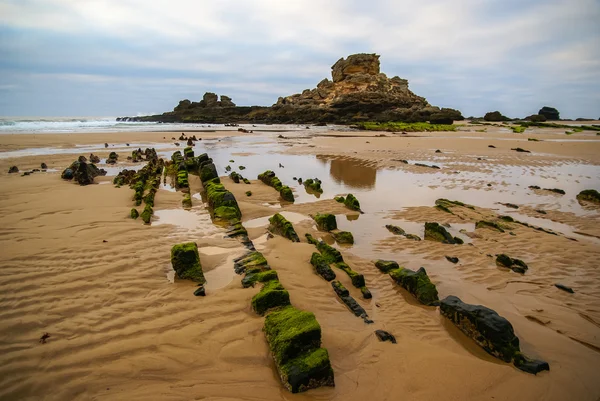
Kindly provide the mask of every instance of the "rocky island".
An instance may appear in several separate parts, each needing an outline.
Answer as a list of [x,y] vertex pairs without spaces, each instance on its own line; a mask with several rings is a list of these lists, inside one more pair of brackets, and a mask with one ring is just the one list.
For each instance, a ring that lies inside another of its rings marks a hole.
[[236,106],[228,96],[207,92],[198,103],[186,99],[180,101],[173,111],[157,115],[137,117],[120,117],[117,121],[144,121],[172,123],[328,123],[349,124],[364,121],[374,121],[429,122],[439,124],[450,124],[455,120],[463,120],[461,113],[456,110],[431,106],[424,97],[418,96],[409,89],[408,81],[397,76],[390,78],[380,71],[380,56],[375,54],[356,54],[338,60],[332,67],[332,80],[325,78],[313,89],[306,89],[301,93],[279,98],[275,104],[269,107],[263,106]]

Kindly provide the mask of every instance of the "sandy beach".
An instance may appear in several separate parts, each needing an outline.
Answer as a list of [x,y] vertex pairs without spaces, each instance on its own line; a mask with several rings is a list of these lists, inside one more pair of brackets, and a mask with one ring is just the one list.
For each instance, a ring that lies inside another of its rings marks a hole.
[[[461,124],[456,132],[393,133],[313,129],[282,132],[271,130],[246,134],[232,131],[196,132],[195,154],[207,152],[215,161],[225,186],[236,196],[250,238],[277,272],[295,307],[313,312],[322,328],[322,346],[328,349],[336,385],[293,395],[282,386],[262,330],[264,319],[254,313],[249,303],[260,287],[244,289],[233,269],[233,259],[245,253],[238,240],[225,237],[226,228],[213,224],[201,198],[202,184],[197,176],[190,176],[191,211],[181,209],[182,194],[165,185],[157,193],[151,226],[130,218],[133,191],[128,187],[115,188],[111,181],[120,169],[144,165],[124,160],[133,148],[154,147],[165,160],[186,144],[174,145],[181,132],[154,132],[0,135],[0,383],[0,400],[409,400],[600,400],[600,221],[600,206],[578,203],[575,197],[582,189],[600,189],[600,137],[592,130],[566,135],[564,129],[530,128],[520,135],[502,126]],[[374,266],[375,259],[390,259],[412,270],[424,266],[442,298],[454,294],[467,303],[489,306],[510,321],[525,353],[548,362],[551,370],[532,376],[489,355],[440,314],[438,307],[424,306]],[[309,214],[335,213],[340,228],[354,233],[355,246],[337,246],[352,269],[364,275],[373,299],[363,299],[346,274],[337,275],[375,323],[367,325],[334,296],[330,284],[314,273],[309,261],[316,248],[305,240],[306,232],[334,244],[330,235],[317,230]],[[196,241],[207,282],[207,297],[194,297],[195,283],[174,279],[169,254],[175,243]],[[92,185],[82,186],[61,179],[61,172],[80,156],[93,153],[104,160],[112,150],[119,153],[119,162]],[[452,234],[465,239],[463,246],[412,240],[390,233],[384,226],[393,223],[422,238],[424,222],[448,223]],[[296,244],[280,236],[268,237],[266,218],[278,212],[287,213],[302,241]],[[257,180],[258,173],[272,169],[297,196],[294,204],[279,202],[277,191]],[[500,253],[525,260],[530,268],[524,275],[496,266],[493,255]],[[474,226],[477,221],[494,219],[504,214],[527,224],[509,223],[505,232]],[[319,197],[306,192],[292,177],[321,178],[324,191]],[[351,211],[332,198],[351,192],[360,200],[364,214]],[[439,197],[461,201],[474,207],[456,207],[451,215],[433,207]],[[244,166],[242,173],[252,184],[236,184],[226,176],[225,166]],[[45,162],[50,170],[25,176],[7,173],[14,164],[22,171],[40,167]],[[378,341],[373,332],[379,328],[395,335],[398,344]],[[557,282],[573,288],[574,295],[555,288]],[[38,341],[43,333],[51,335],[44,345]],[[563,188],[564,196],[543,188]],[[457,265],[449,262],[445,256],[459,257]],[[531,153],[512,151],[520,146]]]

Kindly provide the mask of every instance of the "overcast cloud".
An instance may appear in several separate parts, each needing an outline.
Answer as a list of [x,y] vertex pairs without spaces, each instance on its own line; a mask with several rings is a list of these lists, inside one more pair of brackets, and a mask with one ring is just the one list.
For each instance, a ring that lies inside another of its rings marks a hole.
[[0,0],[0,116],[112,116],[157,113],[172,109],[180,99],[199,100],[206,91],[229,95],[239,105],[271,105],[280,97],[314,87],[322,79],[330,76],[330,66],[341,57],[360,52],[381,54],[382,72],[408,79],[410,88],[434,105],[458,108],[467,116],[498,110],[514,118],[534,113],[543,105],[556,106],[565,118],[600,117],[600,0],[423,0],[417,1],[287,0]]

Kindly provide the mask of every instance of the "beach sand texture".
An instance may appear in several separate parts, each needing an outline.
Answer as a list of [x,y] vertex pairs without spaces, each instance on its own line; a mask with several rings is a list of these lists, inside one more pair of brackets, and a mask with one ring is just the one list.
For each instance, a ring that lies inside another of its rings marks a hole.
[[[60,179],[60,172],[81,154],[95,153],[104,159],[115,148],[121,156],[118,166],[125,166],[126,143],[156,146],[162,158],[177,148],[167,133],[0,135],[0,400],[449,400],[598,400],[600,396],[600,207],[580,204],[574,198],[580,189],[600,187],[600,137],[586,132],[565,136],[564,130],[528,129],[523,135],[492,127],[477,133],[479,127],[465,125],[459,132],[394,134],[352,132],[311,135],[306,132],[241,136],[237,132],[200,134],[195,153],[207,150],[224,176],[226,165],[248,167],[238,171],[251,180],[250,186],[222,179],[236,197],[252,240],[277,272],[295,307],[313,312],[322,327],[322,343],[330,355],[336,385],[293,395],[282,387],[262,331],[264,319],[253,312],[249,302],[260,287],[244,289],[233,271],[233,259],[245,252],[238,240],[224,238],[225,229],[214,225],[201,201],[195,196],[191,212],[181,210],[181,193],[162,188],[156,195],[155,218],[151,226],[129,218],[133,192],[128,187],[114,188],[111,177],[97,177],[96,184],[83,187]],[[374,259],[392,259],[410,269],[425,267],[442,298],[454,294],[466,302],[491,307],[511,322],[526,354],[549,362],[551,371],[532,376],[487,354],[432,307],[423,306],[373,265]],[[353,232],[357,244],[340,248],[348,264],[364,276],[374,298],[366,301],[341,270],[335,274],[376,323],[368,325],[356,317],[336,298],[330,284],[314,273],[309,261],[315,247],[305,242],[305,233],[333,242],[326,233],[317,231],[308,215],[319,212],[336,213],[339,227]],[[173,243],[196,241],[207,281],[207,297],[194,297],[195,283],[172,279],[170,252]],[[467,243],[458,245],[409,240],[386,231],[385,224],[395,224],[418,236],[425,221],[448,223]],[[302,214],[293,224],[303,242],[295,244],[277,235],[269,240],[263,218],[282,211]],[[280,205],[276,191],[255,179],[265,169],[275,170],[285,184],[293,186],[298,202]],[[555,231],[556,235],[509,223],[505,233],[475,226],[476,221],[496,219],[501,214]],[[501,252],[526,261],[530,268],[524,276],[496,266],[493,256]],[[325,193],[318,199],[289,177],[312,178],[321,171]],[[333,196],[350,192],[358,197],[366,214],[359,215],[333,200]],[[476,208],[453,207],[453,215],[434,208],[434,199],[454,197]],[[38,167],[42,161],[52,170],[24,177],[6,172],[13,164],[24,170]],[[564,196],[527,189],[537,181],[544,188],[558,187],[568,191]],[[399,343],[379,342],[373,332],[378,328],[393,333]],[[190,176],[191,194],[202,192],[199,178]],[[555,282],[574,288],[574,295],[555,288]],[[516,202],[520,209],[510,209],[495,202]],[[415,162],[441,166],[440,170],[415,166]],[[517,146],[533,151],[529,155],[510,150]],[[46,331],[50,336],[44,345],[37,340]],[[459,264],[449,263],[444,256],[459,257]],[[61,150],[49,154],[30,148]],[[527,142],[532,135],[541,142]]]

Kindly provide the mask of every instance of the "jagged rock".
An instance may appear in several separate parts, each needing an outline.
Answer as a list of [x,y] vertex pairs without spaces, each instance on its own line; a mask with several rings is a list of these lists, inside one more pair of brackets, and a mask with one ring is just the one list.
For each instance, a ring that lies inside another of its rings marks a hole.
[[206,283],[199,257],[197,244],[193,241],[188,243],[177,244],[172,247],[171,254],[171,260],[172,266],[176,273],[178,278],[183,279],[188,279],[201,284]]
[[323,193],[323,189],[321,187],[321,180],[314,178],[316,179],[306,179],[303,183],[303,184],[307,190],[310,190],[314,192],[319,194]]
[[560,119],[560,115],[558,110],[557,109],[552,107],[544,106],[539,110],[538,115],[544,116],[547,120],[558,120]]
[[18,173],[19,171],[18,167],[16,166],[12,166],[11,168],[10,166],[8,173]]
[[520,351],[519,341],[510,322],[491,309],[480,305],[472,305],[464,303],[457,297],[449,296],[440,302],[440,313],[451,321],[462,331],[486,351],[493,356],[506,362],[513,362],[516,367],[526,372],[536,374],[544,370],[549,370],[549,366],[546,362],[530,359],[524,356]]
[[333,281],[331,284],[333,289],[336,294],[345,305],[352,311],[354,315],[363,319],[367,323],[373,323],[368,318],[368,316],[366,312],[354,298],[350,296],[349,292],[341,282],[337,281]]
[[337,243],[340,244],[354,244],[354,238],[351,232],[345,231],[340,231],[336,232],[332,232],[331,234],[334,238]]
[[400,268],[388,271],[390,277],[414,296],[422,303],[426,305],[437,305],[439,302],[438,293],[435,285],[430,280],[424,268],[423,267],[419,268],[416,272],[412,270],[400,267]]
[[279,192],[282,199],[289,202],[294,202],[294,198],[292,190],[288,186],[284,186],[272,170],[268,170],[263,173],[258,175],[258,179],[267,185],[272,187]]
[[335,215],[326,213],[320,214],[322,213],[317,213],[316,215],[312,216],[315,221],[318,229],[322,231],[331,231],[337,229],[337,223]]
[[289,239],[293,242],[300,242],[299,238],[291,223],[280,214],[277,213],[270,218],[269,219],[270,225],[269,230],[286,238]]
[[206,295],[206,291],[204,285],[200,285],[194,292],[194,295],[197,296],[204,296]]
[[313,313],[299,310],[289,306],[269,313],[265,318],[264,331],[282,383],[292,394],[323,386],[334,386],[334,375],[326,348],[321,348],[321,328]]
[[462,244],[463,240],[457,237],[452,237],[445,228],[437,223],[433,222],[426,222],[425,225],[425,230],[424,239],[427,240],[440,242],[446,244]]
[[389,341],[394,344],[398,343],[397,342],[394,336],[386,331],[382,330],[376,330],[375,333],[378,339],[383,342],[388,341]]
[[361,211],[360,206],[360,204],[357,198],[352,194],[348,194],[345,198],[343,202],[345,206],[352,210],[359,211]]

